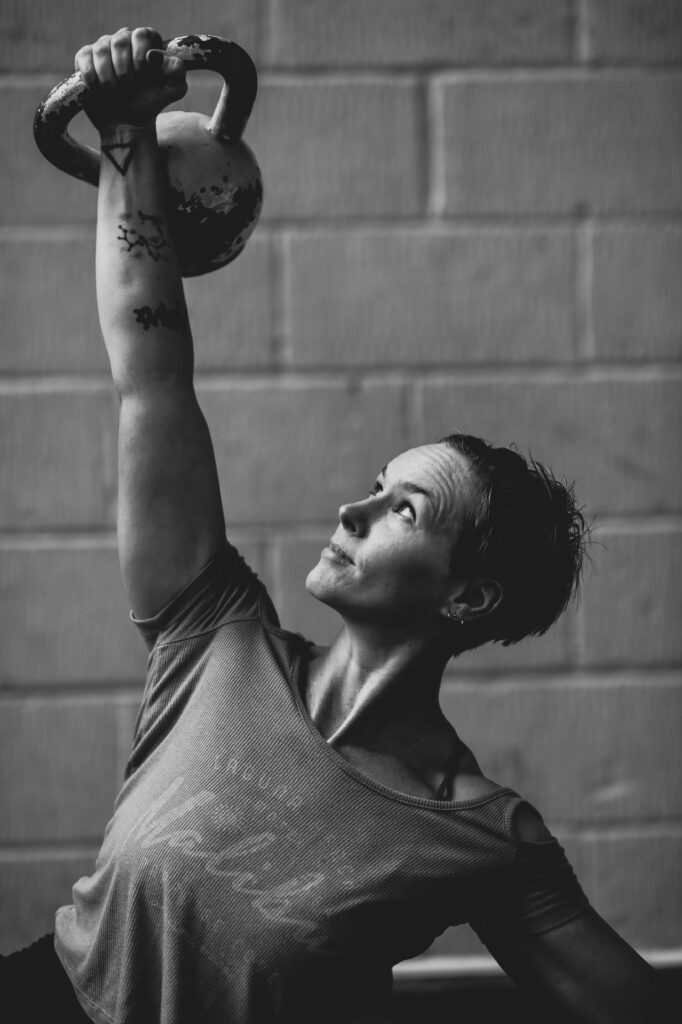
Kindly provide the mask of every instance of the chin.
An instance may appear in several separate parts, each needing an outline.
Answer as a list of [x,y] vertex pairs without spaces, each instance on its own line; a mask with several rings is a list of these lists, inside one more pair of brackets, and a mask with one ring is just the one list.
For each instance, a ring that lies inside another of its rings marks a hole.
[[306,578],[305,583],[306,590],[317,600],[332,607],[335,607],[335,597],[338,597],[338,588],[336,587],[329,571],[321,559],[309,572]]
[[305,586],[308,592],[319,600],[322,600],[322,592],[326,590],[323,580],[321,578],[323,570],[319,561],[309,572],[305,581]]

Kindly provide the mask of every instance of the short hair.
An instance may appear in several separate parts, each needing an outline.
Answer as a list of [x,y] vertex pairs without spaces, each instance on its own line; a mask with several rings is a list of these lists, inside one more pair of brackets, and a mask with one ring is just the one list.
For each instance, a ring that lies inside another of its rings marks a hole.
[[495,580],[503,587],[503,597],[498,607],[479,620],[466,622],[458,633],[457,652],[470,649],[489,641],[510,645],[528,636],[544,634],[578,594],[590,528],[576,502],[572,483],[557,479],[549,468],[530,457],[526,459],[513,447],[499,447],[472,435],[453,433],[441,439],[441,443],[461,453],[472,467],[476,483],[451,560],[451,569],[459,575],[481,575]]

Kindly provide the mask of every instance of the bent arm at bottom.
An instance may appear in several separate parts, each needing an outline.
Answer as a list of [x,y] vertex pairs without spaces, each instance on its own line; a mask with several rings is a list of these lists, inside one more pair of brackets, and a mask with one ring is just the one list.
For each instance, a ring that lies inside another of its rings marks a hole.
[[505,972],[523,988],[543,998],[549,1007],[558,1014],[558,1019],[578,1024],[673,1024],[673,1011],[663,985],[653,968],[614,931],[592,908],[588,907],[580,915],[557,928],[535,936],[499,936],[480,931],[481,937]]

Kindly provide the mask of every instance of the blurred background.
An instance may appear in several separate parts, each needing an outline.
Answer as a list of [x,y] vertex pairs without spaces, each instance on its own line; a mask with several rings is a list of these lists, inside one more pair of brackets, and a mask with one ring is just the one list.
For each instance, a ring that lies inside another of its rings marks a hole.
[[[145,669],[145,650],[128,619],[115,550],[116,406],[99,332],[94,293],[95,189],[55,171],[36,150],[30,126],[39,100],[72,69],[75,49],[123,25],[152,24],[166,37],[193,32],[228,36],[249,50],[260,71],[260,92],[245,134],[263,169],[266,193],[262,222],[235,265],[185,284],[197,348],[198,393],[213,433],[231,536],[270,587],[284,625],[323,643],[335,634],[334,616],[307,596],[302,583],[332,528],[339,503],[366,493],[378,469],[398,451],[459,429],[522,448],[574,481],[595,533],[581,604],[544,637],[510,648],[482,649],[451,664],[443,705],[491,778],[516,788],[537,805],[564,846],[593,904],[629,941],[659,962],[682,963],[682,476],[680,472],[682,289],[682,4],[675,0],[168,0],[163,2],[4,0],[0,17],[0,96],[4,111],[0,245],[0,567],[0,906],[0,952],[7,952],[48,931],[75,878],[90,871],[122,777]],[[463,927],[445,934],[424,957],[396,973],[403,979],[489,970],[473,933]],[[213,112],[221,81],[212,74],[193,72],[183,108]],[[73,132],[93,140],[80,114]]]

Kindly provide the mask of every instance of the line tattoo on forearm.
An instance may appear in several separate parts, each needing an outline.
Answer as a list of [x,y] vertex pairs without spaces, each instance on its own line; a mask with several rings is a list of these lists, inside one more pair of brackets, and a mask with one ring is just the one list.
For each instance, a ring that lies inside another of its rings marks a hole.
[[145,254],[151,257],[155,262],[165,261],[169,258],[163,252],[170,246],[164,234],[161,219],[155,216],[138,210],[136,214],[124,213],[120,216],[122,221],[137,221],[138,227],[122,223],[118,224],[119,233],[115,239],[124,243],[126,248],[121,247],[121,252],[129,254],[134,258],[141,259]]
[[136,146],[136,140],[131,142],[115,143],[101,146],[102,152],[109,160],[120,175],[125,176],[132,160]]
[[149,305],[133,309],[136,318],[136,322],[142,325],[144,331],[146,332],[152,327],[163,327],[173,330],[181,330],[189,327],[187,311],[184,302],[179,301],[170,309],[161,301],[154,310]]

